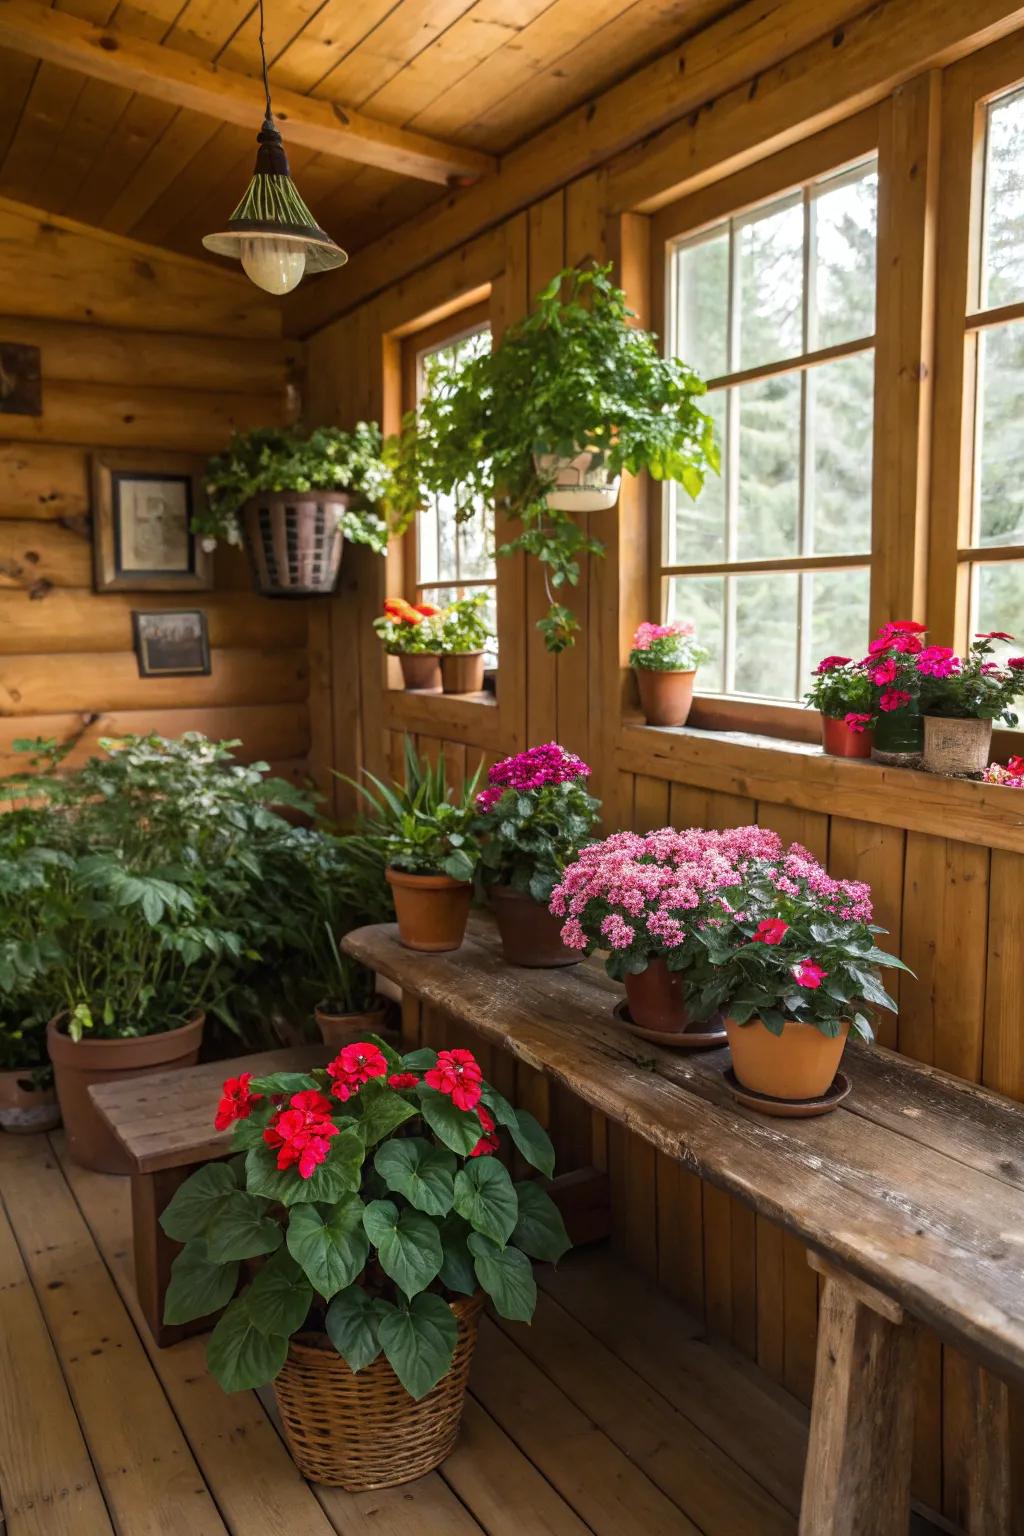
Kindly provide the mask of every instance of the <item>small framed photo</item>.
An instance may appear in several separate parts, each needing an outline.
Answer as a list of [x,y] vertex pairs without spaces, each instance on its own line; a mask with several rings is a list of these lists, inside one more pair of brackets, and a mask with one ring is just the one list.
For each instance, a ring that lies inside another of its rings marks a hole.
[[146,591],[209,590],[213,583],[213,559],[190,529],[202,492],[201,461],[185,455],[104,454],[93,459],[93,528],[95,584],[97,591],[126,590]]
[[198,609],[132,611],[134,642],[140,677],[200,675],[208,675],[212,672],[205,612]]

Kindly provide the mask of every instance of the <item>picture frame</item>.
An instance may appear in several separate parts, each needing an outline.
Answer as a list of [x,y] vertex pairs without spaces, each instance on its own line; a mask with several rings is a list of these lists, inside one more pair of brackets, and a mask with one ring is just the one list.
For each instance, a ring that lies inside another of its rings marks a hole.
[[134,645],[140,678],[157,677],[211,675],[211,660],[206,615],[202,609],[132,610],[132,621]]
[[184,591],[210,590],[213,585],[213,558],[190,528],[192,517],[203,501],[202,460],[188,454],[98,453],[92,460],[92,501],[95,591]]

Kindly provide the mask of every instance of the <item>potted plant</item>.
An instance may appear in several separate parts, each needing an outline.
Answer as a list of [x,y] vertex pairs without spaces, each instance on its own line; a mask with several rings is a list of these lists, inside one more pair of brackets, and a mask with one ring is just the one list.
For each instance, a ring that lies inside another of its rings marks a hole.
[[442,611],[430,604],[412,605],[402,598],[387,598],[382,615],[373,620],[373,626],[388,655],[397,656],[401,667],[404,687],[408,690],[440,691],[442,686],[440,624]]
[[681,620],[664,624],[642,623],[634,633],[629,661],[635,672],[643,711],[647,724],[655,726],[683,726],[690,713],[697,667],[710,659],[710,652],[696,641],[694,622]]
[[380,555],[387,550],[387,527],[383,513],[388,494],[389,475],[382,453],[381,432],[375,423],[358,422],[351,432],[332,427],[318,428],[306,435],[294,429],[264,428],[233,434],[228,450],[209,461],[206,478],[206,506],[196,510],[192,525],[209,549],[222,537],[234,545],[244,542],[258,592],[266,596],[329,595],[335,588],[345,538],[368,545]]
[[872,710],[875,722],[871,752],[872,759],[899,766],[919,767],[923,748],[923,724],[920,708],[921,678],[916,666],[916,656],[925,648],[927,627],[915,621],[892,621],[881,626],[871,643],[863,663],[873,687],[874,704]]
[[46,1009],[50,972],[61,956],[56,936],[38,923],[39,896],[51,875],[53,863],[61,857],[58,851],[44,845],[46,819],[31,808],[21,808],[0,815],[0,1128],[20,1134],[52,1129],[61,1122],[45,1045]]
[[514,1182],[495,1155],[504,1134],[545,1177],[554,1171],[552,1144],[534,1118],[514,1108],[486,1082],[471,1051],[419,1049],[401,1057],[378,1039],[352,1042],[322,1071],[228,1080],[215,1124],[232,1129],[230,1161],[207,1164],[182,1185],[160,1218],[166,1234],[185,1245],[173,1266],[164,1315],[169,1325],[192,1321],[225,1308],[208,1341],[208,1367],[228,1393],[273,1384],[286,1442],[304,1477],[352,1491],[390,1486],[422,1476],[446,1458],[457,1437],[479,1314],[486,1297],[502,1317],[529,1322],[537,1299],[531,1260],[557,1261],[570,1246],[560,1213],[538,1182]]
[[560,919],[549,911],[548,903],[569,862],[587,842],[597,824],[600,802],[586,792],[585,783],[592,770],[578,757],[552,742],[502,760],[489,769],[486,786],[476,797],[482,843],[479,871],[496,917],[506,963],[534,967],[554,967],[576,964],[580,955],[562,944]]
[[914,659],[920,678],[920,697],[924,726],[923,767],[929,771],[951,775],[976,775],[984,772],[989,760],[993,723],[997,719],[1014,728],[1018,720],[1010,705],[1024,690],[1024,657],[1011,657],[1003,667],[994,660],[993,640],[1010,643],[1014,637],[997,631],[975,637],[963,660],[949,647],[927,646]]
[[993,762],[988,765],[983,775],[985,782],[1018,789],[1024,788],[1024,756],[1011,754],[1006,765]]
[[811,687],[804,696],[805,705],[818,709],[821,717],[823,751],[829,755],[857,758],[870,758],[873,741],[873,727],[876,698],[866,664],[844,656],[832,655],[822,659],[816,667]]
[[699,493],[707,470],[719,468],[711,420],[696,403],[706,386],[677,358],[660,356],[656,338],[635,325],[623,291],[612,282],[610,265],[562,270],[538,296],[531,314],[506,330],[498,347],[454,360],[438,378],[389,451],[395,474],[395,510],[408,521],[431,494],[450,496],[461,519],[477,515],[481,506],[497,506],[521,522],[522,533],[498,552],[522,550],[542,561],[551,607],[539,626],[552,652],[572,644],[579,623],[557,595],[578,582],[580,556],[604,551],[574,515],[615,505],[622,471],[680,482],[692,497]]
[[480,592],[454,601],[444,609],[440,619],[441,669],[443,692],[451,694],[481,693],[484,683],[484,652],[493,636],[483,612],[487,599],[487,593]]

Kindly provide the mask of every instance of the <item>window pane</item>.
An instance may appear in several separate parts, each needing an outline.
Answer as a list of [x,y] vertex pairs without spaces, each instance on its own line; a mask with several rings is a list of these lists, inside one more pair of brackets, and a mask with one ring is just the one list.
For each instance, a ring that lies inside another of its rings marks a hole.
[[803,578],[806,584],[810,626],[802,660],[801,693],[810,685],[810,674],[823,656],[835,654],[858,658],[865,654],[868,642],[870,572],[867,567],[806,573]]
[[861,553],[871,549],[871,481],[873,418],[874,352],[869,351],[836,360],[807,371],[807,418],[810,447],[808,459],[809,481],[806,495],[809,529],[809,554]]
[[737,526],[733,558],[741,560],[773,558],[797,553],[800,473],[800,374],[794,373],[772,377],[739,387],[739,479]]
[[[471,518],[461,524],[456,521],[454,497],[434,496],[430,505],[422,510],[417,523],[416,558],[418,584],[444,582],[457,584],[476,579],[494,579],[494,510],[479,505]],[[420,357],[419,399],[432,391],[444,390],[454,368],[491,347],[490,328],[484,328],[427,351]]]
[[993,103],[989,110],[986,154],[984,224],[984,245],[982,265],[982,305],[992,307],[1024,299],[1024,92],[1016,92]]
[[726,431],[726,392],[717,391],[705,398],[703,408],[712,416],[721,453],[722,471],[720,475],[709,473],[699,497],[694,502],[682,487],[674,482],[668,483],[667,506],[665,563],[670,565],[707,563],[725,559],[725,519],[726,497],[725,477],[727,458]]
[[1021,434],[1024,417],[1024,325],[1012,324],[984,329],[979,339],[979,403],[975,452],[976,500],[974,541],[980,544],[1024,544],[1024,439]]
[[872,163],[853,180],[844,176],[822,184],[812,197],[812,285],[810,350],[827,347],[875,333],[875,271],[877,220],[877,174]]
[[678,248],[675,254],[676,299],[674,352],[706,380],[728,372],[728,314],[729,232],[727,224],[715,235]]
[[724,577],[671,577],[666,580],[666,621],[691,620],[695,623],[697,639],[712,652],[712,659],[698,670],[697,689],[703,692],[721,692],[723,685],[724,599]]
[[795,698],[798,622],[798,577],[792,573],[763,573],[729,578],[734,621],[734,654],[732,692],[780,699]]
[[494,513],[492,508],[484,508],[466,522],[456,524],[456,534],[458,558],[458,573],[463,580],[486,579],[494,576]]
[[733,360],[732,369],[745,369],[799,354],[802,350],[803,262],[804,214],[802,200],[789,200],[743,222],[737,230],[735,255],[738,266],[739,296],[739,358]]
[[1016,636],[1014,644],[995,643],[995,651],[1000,659],[1024,653],[1024,561],[1014,560],[977,564],[972,569],[971,633],[1000,631]]

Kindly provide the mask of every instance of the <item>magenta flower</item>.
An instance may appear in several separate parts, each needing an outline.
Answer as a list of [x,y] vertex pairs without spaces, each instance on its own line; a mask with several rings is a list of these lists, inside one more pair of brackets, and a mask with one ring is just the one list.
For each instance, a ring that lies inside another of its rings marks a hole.
[[[507,787],[524,792],[588,777],[592,770],[583,760],[552,741],[504,759],[492,766],[488,773],[488,787],[477,796],[477,807],[486,812],[490,810]],[[486,805],[481,803],[484,796],[488,797]]]
[[821,675],[831,671],[850,662],[851,658],[844,656],[833,655],[827,656],[821,660],[815,669],[816,675]]
[[817,963],[809,959],[805,959],[791,968],[791,973],[799,985],[812,990],[816,990],[829,973],[821,968]]
[[897,676],[897,665],[893,657],[889,656],[872,671],[871,678],[875,685],[881,687],[896,680]]
[[845,715],[844,722],[850,731],[856,734],[864,733],[871,726],[872,716],[867,713],[850,712]]
[[768,918],[759,923],[753,935],[753,941],[771,946],[778,945],[789,930],[789,924],[778,918]]
[[911,694],[905,690],[897,689],[888,689],[880,696],[879,705],[884,712],[894,712],[904,707],[911,702]]
[[918,656],[916,664],[918,672],[925,676],[943,679],[960,670],[961,662],[951,647],[930,646],[923,649]]

